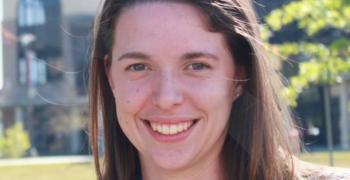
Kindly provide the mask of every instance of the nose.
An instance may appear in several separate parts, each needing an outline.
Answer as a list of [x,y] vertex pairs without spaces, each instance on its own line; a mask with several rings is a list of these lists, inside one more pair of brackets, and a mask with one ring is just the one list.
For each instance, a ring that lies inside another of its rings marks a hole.
[[174,108],[183,103],[184,99],[183,97],[183,93],[180,86],[178,85],[180,84],[178,78],[177,78],[173,75],[168,74],[164,74],[159,76],[158,75],[157,82],[154,83],[153,96],[153,104],[160,109],[164,111],[168,111]]

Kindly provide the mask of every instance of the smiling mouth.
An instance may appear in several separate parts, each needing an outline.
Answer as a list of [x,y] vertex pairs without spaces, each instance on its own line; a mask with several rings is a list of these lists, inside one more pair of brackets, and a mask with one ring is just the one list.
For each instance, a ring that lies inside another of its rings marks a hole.
[[164,135],[170,136],[171,135],[176,135],[185,132],[195,125],[199,120],[200,119],[195,119],[193,120],[184,122],[174,123],[168,124],[170,123],[165,123],[153,122],[146,120],[145,121],[148,126],[155,132],[159,134]]

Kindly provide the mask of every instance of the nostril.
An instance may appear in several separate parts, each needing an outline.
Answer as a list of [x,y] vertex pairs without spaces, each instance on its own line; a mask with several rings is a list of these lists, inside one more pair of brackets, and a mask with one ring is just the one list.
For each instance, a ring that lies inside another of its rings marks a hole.
[[169,91],[165,92],[163,91],[153,96],[153,104],[161,109],[168,109],[173,107],[174,106],[180,105],[183,101],[182,93],[174,91]]
[[155,106],[156,106],[161,109],[170,109],[181,104],[183,101],[182,97],[177,95],[171,95],[173,96],[166,95],[168,96],[162,96],[156,97],[154,98],[154,102]]

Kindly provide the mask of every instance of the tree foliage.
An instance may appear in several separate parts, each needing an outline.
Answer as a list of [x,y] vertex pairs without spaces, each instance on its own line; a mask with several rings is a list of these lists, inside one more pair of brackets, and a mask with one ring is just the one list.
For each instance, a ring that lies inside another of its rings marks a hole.
[[[275,44],[269,45],[271,49],[277,49],[277,53],[286,59],[297,56],[302,58],[299,64],[299,73],[289,78],[289,84],[284,93],[292,106],[297,106],[296,99],[300,93],[312,84],[333,84],[341,81],[350,70],[350,0],[297,0],[289,3],[278,9],[272,11],[266,18],[266,25],[262,34],[267,38],[275,32],[281,31],[285,27],[296,21],[298,27],[304,31],[306,36],[297,42],[287,42],[280,44]],[[329,37],[328,41],[323,42],[320,37],[320,33],[325,30],[332,31],[337,36]]]
[[29,150],[30,146],[30,142],[28,134],[24,129],[21,123],[15,123],[12,127],[7,129],[4,137],[1,133],[0,136],[0,157],[13,158],[17,158],[22,156]]

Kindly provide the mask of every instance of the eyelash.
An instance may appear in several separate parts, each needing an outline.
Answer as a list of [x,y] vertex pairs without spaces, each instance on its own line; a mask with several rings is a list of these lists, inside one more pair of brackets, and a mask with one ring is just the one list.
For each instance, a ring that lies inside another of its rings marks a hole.
[[[189,70],[198,71],[212,68],[208,65],[204,63],[198,62],[193,62],[195,63],[191,63],[185,67]],[[152,68],[149,68],[146,64],[140,63],[134,63],[136,64],[132,64],[128,66],[127,66],[126,70],[129,71],[138,72],[146,70],[150,70]],[[142,69],[138,69],[140,68],[141,65],[142,67]],[[193,67],[194,66],[196,67]]]
[[[196,63],[192,63],[187,66],[188,69],[191,70],[198,71],[212,68],[210,66],[204,63],[198,62],[194,62]],[[198,68],[198,65],[200,65],[200,69],[195,69],[194,67],[193,69],[193,65],[197,65],[197,68]],[[192,69],[191,67],[192,66]]]
[[[127,66],[126,70],[128,71],[132,71],[136,72],[143,71],[147,69],[151,69],[145,64],[141,63],[134,63],[136,64],[132,64],[128,66]],[[142,70],[137,70],[137,68],[141,68],[137,66],[141,66],[142,64],[143,68]]]

